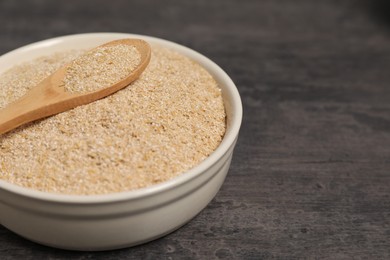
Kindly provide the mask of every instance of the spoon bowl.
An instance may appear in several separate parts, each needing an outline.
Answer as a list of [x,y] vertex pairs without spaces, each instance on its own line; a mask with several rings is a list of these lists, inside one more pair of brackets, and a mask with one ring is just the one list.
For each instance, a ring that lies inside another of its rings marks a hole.
[[151,55],[151,50],[149,45],[146,41],[139,39],[122,39],[109,42],[92,49],[91,51],[98,50],[105,47],[111,47],[121,45],[134,46],[140,55],[140,61],[130,73],[118,81],[108,86],[91,91],[80,93],[69,92],[64,89],[64,79],[67,73],[68,68],[72,66],[71,63],[62,67],[31,89],[22,97],[9,105],[0,111],[0,135],[8,132],[26,123],[33,121],[69,110],[78,106],[87,104],[112,94],[125,87],[138,78],[145,69],[149,63]]

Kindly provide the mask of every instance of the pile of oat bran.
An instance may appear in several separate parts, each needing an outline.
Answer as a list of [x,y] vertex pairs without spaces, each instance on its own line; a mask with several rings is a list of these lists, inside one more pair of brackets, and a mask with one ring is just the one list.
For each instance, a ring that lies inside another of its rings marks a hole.
[[[150,64],[138,80],[126,88],[108,97],[90,104],[26,125],[0,137],[0,179],[22,186],[53,193],[86,195],[111,193],[141,188],[171,179],[198,164],[217,148],[225,133],[225,112],[220,90],[211,75],[200,66],[184,56],[162,47],[152,46],[152,58]],[[61,66],[80,55],[80,50],[40,58],[13,68],[0,76],[0,108],[22,96],[26,91]]]

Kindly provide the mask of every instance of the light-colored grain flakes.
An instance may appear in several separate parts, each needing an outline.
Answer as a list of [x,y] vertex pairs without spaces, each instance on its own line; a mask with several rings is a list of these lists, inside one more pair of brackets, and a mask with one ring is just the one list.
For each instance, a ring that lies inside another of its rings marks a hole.
[[[131,190],[148,186],[168,180],[197,165],[214,151],[220,143],[225,133],[225,112],[221,92],[212,76],[203,68],[186,57],[162,47],[152,46],[152,58],[149,65],[139,79],[126,88],[112,95],[100,100],[19,128],[0,137],[0,178],[4,180],[21,186],[54,193],[86,195],[111,193]],[[80,54],[79,52],[68,52],[45,57],[17,66],[0,76],[0,108],[15,100],[48,75]]]
[[99,47],[86,52],[70,63],[66,70],[66,72],[63,83],[65,91],[73,93],[82,93],[94,91],[107,87],[122,80],[134,70],[141,61],[141,56],[137,49],[133,46],[124,44],[119,44],[117,45]]

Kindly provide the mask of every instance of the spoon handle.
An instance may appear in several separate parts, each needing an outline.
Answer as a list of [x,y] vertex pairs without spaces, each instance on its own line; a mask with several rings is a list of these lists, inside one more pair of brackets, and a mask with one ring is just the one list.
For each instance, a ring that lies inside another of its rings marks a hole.
[[[49,80],[43,80],[40,84],[33,88],[29,91],[21,98],[10,104],[5,108],[0,111],[0,135],[10,131],[14,129],[23,124],[45,117],[58,113],[58,106],[64,105],[60,101],[64,99],[65,94],[56,91],[52,88],[47,87],[47,84],[50,84]],[[47,100],[53,101],[47,104]],[[66,110],[65,106],[63,110]]]

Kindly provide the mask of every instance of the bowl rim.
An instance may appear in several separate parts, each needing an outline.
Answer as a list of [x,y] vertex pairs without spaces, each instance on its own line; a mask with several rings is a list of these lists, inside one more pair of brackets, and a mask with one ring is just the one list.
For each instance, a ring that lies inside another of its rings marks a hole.
[[227,86],[229,94],[232,100],[234,115],[229,125],[229,129],[226,133],[218,147],[208,157],[192,168],[169,180],[150,186],[139,189],[106,194],[86,195],[59,194],[41,191],[16,185],[0,179],[0,188],[13,194],[37,200],[52,202],[72,204],[96,204],[116,201],[118,202],[138,199],[147,197],[173,189],[182,185],[194,179],[216,163],[222,157],[227,153],[231,146],[235,144],[241,125],[243,112],[241,99],[237,88],[232,80],[223,69],[214,62],[202,54],[183,45],[164,39],[146,35],[127,33],[105,32],[98,32],[94,33],[85,33],[60,36],[28,44],[6,53],[0,56],[0,60],[13,55],[38,48],[49,47],[64,41],[75,40],[83,38],[87,39],[97,37],[118,38],[135,37],[143,39],[152,43],[156,43],[177,51],[182,54],[193,59],[204,67],[211,73],[221,79]]

